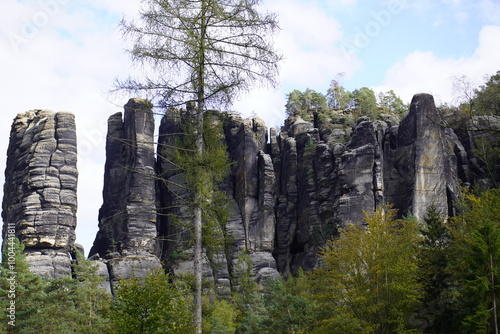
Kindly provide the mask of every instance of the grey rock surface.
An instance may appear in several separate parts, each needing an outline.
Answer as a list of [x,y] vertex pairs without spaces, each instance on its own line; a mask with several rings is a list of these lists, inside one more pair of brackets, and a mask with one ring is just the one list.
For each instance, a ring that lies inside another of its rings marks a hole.
[[151,270],[162,267],[156,255],[157,248],[156,199],[155,184],[156,180],[154,150],[154,118],[148,101],[140,99],[131,99],[124,107],[124,113],[116,113],[108,118],[108,131],[106,143],[106,163],[104,173],[103,204],[99,212],[99,230],[89,255],[104,258],[108,267],[109,276],[112,283],[131,275],[142,276]]
[[18,115],[14,120],[11,130],[6,166],[2,217],[4,222],[3,235],[4,241],[6,237],[6,229],[9,224],[15,226],[15,234],[25,246],[26,261],[33,272],[50,278],[60,277],[71,273],[71,262],[74,257],[77,202],[77,151],[74,115],[65,111],[56,113],[46,110],[33,110]]
[[[413,99],[409,111],[399,123],[393,115],[384,115],[380,121],[361,116],[352,126],[347,123],[354,116],[323,118],[315,117],[313,122],[290,118],[280,130],[268,129],[259,118],[246,119],[234,114],[215,113],[214,121],[223,123],[223,138],[231,164],[229,175],[222,183],[221,190],[227,195],[229,212],[227,223],[218,230],[219,236],[230,241],[222,248],[204,253],[203,274],[212,279],[223,294],[238,286],[238,278],[249,264],[257,280],[264,281],[277,276],[295,274],[301,269],[310,270],[318,264],[318,253],[328,240],[337,235],[346,224],[363,224],[364,211],[370,211],[390,203],[402,216],[410,212],[421,220],[430,204],[434,204],[443,216],[455,214],[454,202],[461,184],[487,186],[496,185],[490,165],[478,153],[477,141],[496,129],[487,139],[500,142],[500,122],[497,117],[483,116],[460,122],[461,129],[446,128],[439,117],[431,94],[416,94]],[[99,231],[90,253],[91,258],[98,260],[99,274],[107,280],[103,287],[111,292],[113,284],[132,275],[141,276],[161,267],[160,260],[175,274],[192,273],[191,212],[187,204],[192,197],[185,185],[185,175],[169,158],[182,135],[184,114],[193,111],[169,111],[161,120],[155,160],[154,143],[154,121],[148,101],[132,98],[122,112],[109,117],[104,176],[103,204],[99,212]],[[27,260],[34,272],[53,277],[70,273],[76,221],[76,140],[73,115],[38,110],[19,115],[13,124],[8,155],[3,213],[5,238],[7,222],[16,224],[16,233],[26,246]]]

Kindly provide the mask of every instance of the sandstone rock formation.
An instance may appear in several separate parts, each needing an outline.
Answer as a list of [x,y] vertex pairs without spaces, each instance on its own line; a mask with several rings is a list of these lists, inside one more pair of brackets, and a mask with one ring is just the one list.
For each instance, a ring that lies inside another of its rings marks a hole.
[[397,178],[407,191],[390,193],[389,187],[388,201],[394,204],[396,208],[403,212],[412,212],[416,218],[422,221],[428,207],[432,204],[442,213],[447,215],[452,213],[452,208],[447,205],[455,198],[450,197],[457,192],[458,180],[452,177],[450,173],[456,174],[456,167],[450,163],[446,140],[445,129],[439,125],[433,98],[430,94],[419,94],[414,96],[408,113],[402,120],[398,130],[398,146],[394,154],[393,166],[398,172]]
[[[228,199],[229,215],[227,223],[219,229],[220,237],[229,240],[224,249],[206,252],[203,270],[224,293],[238,284],[238,277],[249,260],[257,279],[293,274],[302,269],[309,270],[317,265],[319,250],[348,223],[362,224],[364,212],[391,203],[401,216],[410,212],[421,220],[429,205],[434,204],[443,216],[455,214],[454,202],[460,184],[489,186],[495,182],[489,175],[486,162],[476,155],[475,139],[485,134],[471,127],[500,127],[496,118],[478,117],[459,131],[440,125],[432,95],[418,93],[413,99],[409,110],[400,123],[388,116],[376,121],[363,116],[351,127],[343,118],[331,120],[315,117],[313,122],[291,117],[280,130],[266,128],[261,119],[244,119],[239,116],[215,113],[214,121],[222,123],[223,137],[231,164],[230,174],[220,186]],[[109,279],[105,289],[112,290],[110,283],[132,275],[141,276],[164,263],[167,269],[177,274],[193,272],[189,202],[191,195],[185,186],[185,175],[171,160],[172,149],[183,135],[183,120],[191,111],[170,111],[161,119],[156,154],[154,150],[154,119],[147,101],[133,98],[125,106],[125,111],[109,117],[104,177],[103,204],[99,212],[99,230],[89,256],[99,261],[99,274]],[[73,118],[70,114],[36,111],[17,116],[13,126],[9,149],[3,210],[4,224],[15,221],[18,235],[27,248],[28,260],[35,272],[56,277],[70,272],[71,253],[73,249],[76,205],[76,149]]]
[[25,246],[26,261],[33,272],[50,278],[60,277],[71,273],[71,262],[74,258],[77,199],[77,150],[74,114],[64,112],[55,113],[47,110],[33,110],[16,116],[11,130],[6,166],[2,217],[4,222],[3,236],[5,241],[6,225],[11,224],[15,225],[16,235]]
[[109,271],[109,277],[112,282],[132,275],[141,276],[153,268],[160,268],[160,262],[155,255],[157,240],[155,193],[154,146],[154,120],[151,108],[146,100],[136,99],[131,99],[125,106],[124,114],[118,112],[108,118],[108,131],[106,145],[106,162],[104,174],[103,204],[99,212],[99,230],[92,248],[88,254],[93,258],[103,258]]
[[[230,177],[223,183],[222,189],[228,196],[230,212],[225,231],[221,231],[221,237],[226,236],[232,241],[225,251],[207,254],[204,269],[205,276],[212,277],[219,287],[228,288],[235,283],[234,278],[238,276],[238,269],[241,265],[241,256],[248,253],[256,275],[267,276],[277,275],[276,262],[272,254],[274,248],[275,226],[274,204],[275,200],[275,176],[273,163],[270,156],[264,152],[267,145],[267,130],[260,119],[245,120],[238,116],[230,115],[226,117],[219,117],[218,122],[223,122],[225,140],[228,147],[228,154],[232,164]],[[182,114],[170,112],[164,116],[160,125],[159,136],[157,170],[159,174],[158,194],[160,210],[158,221],[162,252],[161,258],[176,273],[192,273],[192,249],[185,245],[190,238],[189,227],[189,222],[184,218],[190,216],[186,203],[190,195],[183,189],[184,175],[169,159],[169,153],[176,144],[175,140],[182,128]]]
[[[347,223],[362,223],[364,213],[385,204],[392,204],[402,215],[412,212],[417,218],[422,219],[428,206],[433,203],[443,215],[453,214],[453,203],[460,182],[471,182],[461,178],[468,169],[470,158],[454,131],[440,126],[435,118],[436,110],[431,94],[419,94],[414,97],[409,111],[398,126],[391,117],[375,121],[362,116],[352,128],[336,123],[307,122],[299,118],[287,120],[279,133],[274,129],[268,130],[259,118],[245,119],[235,115],[219,115],[218,121],[223,123],[224,138],[232,165],[230,175],[221,187],[228,197],[230,212],[228,221],[220,237],[229,237],[231,243],[226,250],[217,254],[205,254],[204,273],[220,286],[229,287],[236,284],[242,254],[248,254],[257,277],[273,276],[280,272],[286,275],[297,273],[299,269],[309,270],[317,265],[318,251]],[[189,245],[189,211],[186,204],[191,195],[184,188],[184,175],[168,158],[182,131],[182,120],[189,111],[168,112],[162,119],[159,131],[156,168],[158,178],[156,193],[158,215],[156,236],[151,217],[138,219],[151,228],[147,238],[159,240],[157,256],[175,273],[192,272],[192,250]],[[108,139],[108,157],[106,176],[114,172],[116,183],[108,177],[104,191],[105,201],[101,214],[101,231],[114,230],[101,235],[113,235],[116,242],[125,245],[128,239],[120,237],[120,225],[106,224],[103,212],[109,212],[108,216],[114,217],[119,210],[111,207],[122,205],[124,175],[138,168],[122,157],[117,164],[112,152],[123,152],[125,140],[112,138],[122,138],[121,116],[117,115],[118,132],[112,125]],[[154,212],[151,199],[155,194],[148,194],[148,201],[139,201],[148,207],[143,212]],[[150,179],[142,184],[153,192],[153,174],[140,173]],[[110,245],[110,241],[102,242],[97,237],[96,244]],[[139,247],[153,253],[152,245]]]

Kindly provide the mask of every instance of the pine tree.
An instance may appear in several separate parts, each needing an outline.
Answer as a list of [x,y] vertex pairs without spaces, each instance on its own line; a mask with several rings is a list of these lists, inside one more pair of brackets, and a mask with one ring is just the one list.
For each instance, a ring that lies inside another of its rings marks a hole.
[[426,333],[455,333],[455,328],[453,324],[454,315],[452,293],[452,283],[448,268],[450,257],[449,242],[450,244],[450,234],[444,223],[444,220],[437,208],[432,204],[427,210],[424,220],[424,226],[421,231],[423,237],[419,257],[419,263],[423,286],[422,306],[418,312],[417,318],[423,318],[425,322],[422,327],[424,328]]
[[[15,249],[15,272],[14,276],[4,257],[0,281],[0,300],[6,304],[13,299],[15,303],[15,326],[9,326],[5,328],[0,327],[6,333],[32,334],[39,333],[69,334],[86,333],[102,333],[108,330],[107,314],[111,296],[99,286],[100,280],[92,263],[79,256],[79,263],[74,270],[77,279],[70,276],[54,279],[47,279],[34,274],[29,269],[22,252],[24,247],[16,238]],[[12,294],[10,280],[13,276],[15,280],[15,297],[11,298]],[[2,308],[4,313],[7,308]]]
[[500,205],[500,189],[489,190],[478,196],[469,193],[465,194],[461,202],[461,213],[452,219],[452,242],[451,246],[453,253],[452,274],[458,286],[457,315],[461,323],[460,331],[466,333],[498,333],[498,282],[500,278],[498,274],[500,259]]
[[[8,261],[7,252],[3,251],[3,258],[0,276],[0,301],[2,308],[2,321],[0,329],[3,329],[5,333],[40,333],[37,328],[38,324],[31,323],[31,319],[41,312],[42,312],[41,303],[47,283],[39,276],[35,275],[30,271],[23,254],[24,246],[16,237],[9,246],[12,246],[15,254],[14,261]],[[12,300],[14,303],[14,318],[9,317],[10,312],[6,307],[11,305]],[[7,321],[12,321],[16,326],[9,325]],[[12,263],[12,267],[8,262]]]

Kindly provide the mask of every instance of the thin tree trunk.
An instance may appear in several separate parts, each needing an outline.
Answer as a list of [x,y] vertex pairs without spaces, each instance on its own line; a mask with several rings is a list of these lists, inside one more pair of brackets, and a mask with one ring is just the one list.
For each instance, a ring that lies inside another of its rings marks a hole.
[[491,284],[493,304],[492,309],[493,307],[493,314],[494,330],[495,328],[494,334],[498,334],[497,312],[496,301],[495,285],[494,274],[494,270],[493,265],[494,265],[493,261],[493,257],[490,250],[490,266],[491,280]]
[[[196,290],[194,300],[194,309],[195,307],[194,317],[195,333],[202,334],[202,212],[201,201],[203,201],[200,188],[204,184],[200,184],[196,189],[194,201],[195,201],[194,214],[194,236],[195,240],[194,253],[194,270],[195,288]],[[197,137],[195,143],[197,155],[201,157],[204,153],[203,130],[203,99],[198,99],[198,108],[196,111],[196,132]],[[203,183],[203,179],[204,175],[198,175],[199,182]],[[200,173],[199,166],[196,170]]]
[[[202,184],[198,186],[195,195],[194,222],[195,245],[194,250],[194,272],[195,286],[196,290],[194,300],[194,319],[195,333],[202,334],[202,224],[201,191],[200,187],[203,187],[203,175],[199,175],[199,180]],[[200,43],[199,63],[198,74],[197,92],[198,105],[196,111],[196,150],[199,157],[203,156],[204,152],[203,129],[204,117],[203,113],[204,107],[205,89],[204,91],[205,79],[204,75],[205,69],[205,49],[206,27],[207,25],[205,12],[206,10],[206,4],[204,0],[201,2]]]
[[[195,200],[194,215],[194,236],[195,240],[194,251],[194,270],[195,290],[196,288],[194,299],[194,317],[195,333],[202,334],[202,223],[201,192],[198,185],[195,195],[194,202]],[[198,104],[198,109],[196,112],[196,124],[197,138],[195,143],[197,154],[201,157],[204,153],[203,136],[203,117],[202,108],[200,111],[200,104]]]

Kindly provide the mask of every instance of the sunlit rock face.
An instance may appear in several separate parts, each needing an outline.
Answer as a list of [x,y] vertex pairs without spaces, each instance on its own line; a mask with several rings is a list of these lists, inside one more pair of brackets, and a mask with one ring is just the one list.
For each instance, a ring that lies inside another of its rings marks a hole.
[[6,165],[2,218],[4,222],[3,235],[5,241],[8,226],[15,226],[15,234],[25,246],[26,261],[33,273],[52,278],[71,274],[71,263],[74,253],[77,201],[77,150],[74,114],[64,112],[54,112],[46,110],[33,110],[16,116],[12,125]]
[[[399,202],[396,208],[410,212],[418,219],[422,221],[428,208],[432,203],[441,213],[448,214],[448,205],[447,188],[456,190],[457,184],[450,183],[449,175],[451,171],[448,162],[449,154],[447,150],[445,128],[440,125],[433,97],[429,94],[416,94],[412,100],[409,113],[401,120],[398,133],[398,147],[395,154],[399,159],[395,161],[395,167],[400,171],[401,181],[405,186],[407,191],[403,193],[394,192],[391,202]],[[398,196],[401,200],[396,200]]]

